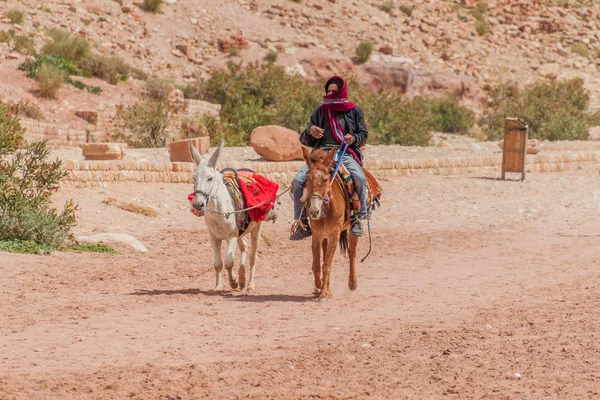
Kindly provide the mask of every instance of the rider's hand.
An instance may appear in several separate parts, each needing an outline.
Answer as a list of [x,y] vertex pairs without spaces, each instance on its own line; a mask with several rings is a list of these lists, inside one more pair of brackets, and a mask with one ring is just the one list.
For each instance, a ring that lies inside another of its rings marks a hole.
[[353,135],[349,134],[346,134],[345,137],[346,141],[349,145],[353,144],[355,140]]
[[323,135],[324,129],[317,127],[319,126],[314,125],[310,127],[309,130],[310,135],[317,139],[320,139]]

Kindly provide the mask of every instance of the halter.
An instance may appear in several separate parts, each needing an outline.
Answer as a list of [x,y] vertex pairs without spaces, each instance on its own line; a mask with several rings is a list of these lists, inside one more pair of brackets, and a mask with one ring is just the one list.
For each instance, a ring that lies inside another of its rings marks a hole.
[[[208,193],[206,193],[201,190],[196,190],[194,191],[194,195],[198,195],[199,194],[203,196],[206,199],[207,203],[210,198],[211,197],[215,187],[217,179],[216,175],[213,179],[213,182],[211,187]],[[216,173],[216,168],[215,171]]]

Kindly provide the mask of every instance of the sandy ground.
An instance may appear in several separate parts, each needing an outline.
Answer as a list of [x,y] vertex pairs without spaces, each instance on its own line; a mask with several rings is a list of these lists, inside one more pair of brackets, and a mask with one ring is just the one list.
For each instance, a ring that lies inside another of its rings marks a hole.
[[[359,283],[357,292],[347,290],[347,260],[337,254],[332,284],[335,298],[323,304],[313,299],[308,241],[288,242],[291,202],[286,194],[279,223],[265,226],[275,243],[261,246],[256,290],[249,294],[228,290],[222,294],[209,293],[215,282],[205,223],[188,212],[186,201],[189,185],[116,184],[102,190],[67,187],[56,196],[59,203],[73,197],[80,205],[78,233],[117,232],[133,234],[149,248],[147,255],[129,252],[113,255],[56,252],[45,256],[0,253],[0,399],[230,399],[245,398],[268,399],[472,399],[591,399],[600,397],[600,249],[600,190],[598,170],[566,174],[530,174],[525,182],[505,182],[483,176],[406,178],[383,182],[385,201],[372,220],[373,254],[358,267]],[[155,207],[160,217],[144,217],[101,204],[108,196]],[[361,257],[369,250],[367,238],[359,243]]]

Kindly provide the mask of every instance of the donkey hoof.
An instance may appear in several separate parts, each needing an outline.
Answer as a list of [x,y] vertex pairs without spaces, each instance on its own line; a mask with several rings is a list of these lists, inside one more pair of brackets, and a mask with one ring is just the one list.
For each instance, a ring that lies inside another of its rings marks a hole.
[[223,291],[223,287],[221,286],[217,286],[211,290],[209,291],[212,292],[221,292]]
[[321,292],[321,289],[315,288],[314,292],[313,290],[313,295],[318,296],[320,296]]
[[237,289],[238,287],[238,283],[237,279],[236,281],[231,281],[230,279],[229,283],[231,288],[233,289]]
[[350,290],[351,291],[355,291],[357,288],[358,284],[357,282],[353,283],[349,282],[348,285],[348,286]]

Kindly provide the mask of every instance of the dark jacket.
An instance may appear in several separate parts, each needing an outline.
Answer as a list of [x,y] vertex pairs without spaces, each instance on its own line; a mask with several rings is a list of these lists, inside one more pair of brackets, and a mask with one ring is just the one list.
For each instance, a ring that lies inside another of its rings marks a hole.
[[[368,136],[368,132],[363,112],[358,106],[344,113],[344,116],[349,134],[353,135],[354,141],[349,147],[356,153],[360,160],[361,165],[362,163],[362,154],[359,149],[366,144]],[[310,135],[309,130],[311,126],[316,125],[324,130],[327,123],[319,105],[313,112],[309,123],[306,129],[300,135],[300,141],[303,145],[314,148],[319,148],[321,140],[317,139]]]

